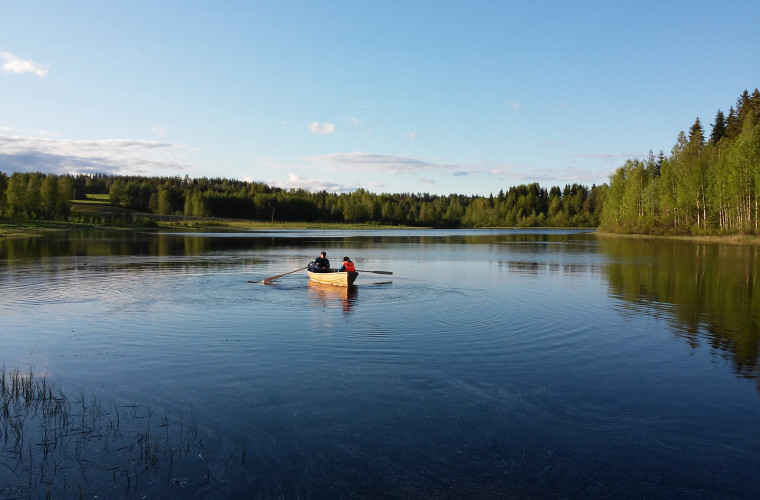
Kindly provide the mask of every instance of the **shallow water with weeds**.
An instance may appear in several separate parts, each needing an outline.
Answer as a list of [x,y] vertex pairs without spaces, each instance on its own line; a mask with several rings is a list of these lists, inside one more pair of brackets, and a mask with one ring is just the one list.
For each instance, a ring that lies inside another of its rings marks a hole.
[[[753,497],[760,489],[760,398],[758,394],[760,295],[755,295],[760,258],[756,247],[700,242],[599,239],[587,231],[467,230],[318,231],[286,230],[231,233],[81,233],[28,240],[0,240],[0,361],[5,381],[18,380],[20,392],[2,390],[0,497],[76,496],[209,498],[547,496],[580,497]],[[245,283],[306,266],[323,249],[335,265],[348,254],[360,270],[393,270],[392,276],[362,272],[353,290],[309,284],[305,273],[293,273],[270,285]]]

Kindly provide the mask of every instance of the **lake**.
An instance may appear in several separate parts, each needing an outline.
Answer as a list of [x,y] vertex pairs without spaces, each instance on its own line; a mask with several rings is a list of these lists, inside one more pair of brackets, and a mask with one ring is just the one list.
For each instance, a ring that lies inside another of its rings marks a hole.
[[[283,230],[234,233],[77,233],[38,239],[0,239],[0,361],[6,374],[55,384],[60,396],[15,403],[17,410],[0,416],[0,496],[63,496],[211,498],[629,497],[756,498],[760,492],[760,387],[758,376],[760,337],[760,251],[759,247],[660,240],[608,238],[577,230],[372,230],[338,231]],[[302,268],[324,249],[335,268],[347,254],[360,270],[393,271],[393,276],[362,271],[353,289],[315,285],[302,270],[265,285],[248,282]]]

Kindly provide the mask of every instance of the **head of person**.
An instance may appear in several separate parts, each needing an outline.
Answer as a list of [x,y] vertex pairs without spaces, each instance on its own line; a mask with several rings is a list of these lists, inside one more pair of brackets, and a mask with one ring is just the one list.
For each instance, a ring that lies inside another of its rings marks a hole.
[[320,253],[320,256],[324,258],[326,257],[326,251],[325,253],[324,251]]
[[343,262],[349,261],[350,260],[349,257],[347,257],[347,256],[343,258]]

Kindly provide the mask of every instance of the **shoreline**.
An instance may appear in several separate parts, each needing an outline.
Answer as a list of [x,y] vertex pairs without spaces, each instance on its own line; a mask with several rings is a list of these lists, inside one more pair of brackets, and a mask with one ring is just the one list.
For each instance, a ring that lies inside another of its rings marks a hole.
[[141,217],[149,218],[152,224],[117,225],[106,222],[101,224],[93,224],[65,221],[14,219],[0,218],[0,238],[35,238],[58,232],[96,230],[125,231],[172,231],[180,229],[230,231],[241,230],[305,229],[341,230],[346,229],[387,229],[391,230],[406,229],[420,229],[407,226],[397,226],[369,224],[304,222],[271,222],[248,220],[224,219],[204,219],[179,216],[164,216],[146,217],[141,214]]
[[[351,223],[295,222],[275,222],[235,219],[222,219],[179,216],[151,216],[152,214],[139,214],[154,223],[150,225],[111,225],[107,223],[100,225],[66,221],[36,220],[0,218],[0,238],[35,238],[58,232],[96,230],[131,231],[140,230],[168,231],[183,229],[228,231],[241,230],[276,230],[293,229],[349,230],[364,229],[389,230],[410,229],[437,229],[432,227],[395,226],[387,225]],[[440,228],[444,229],[564,229],[588,229],[598,237],[611,239],[615,238],[688,241],[703,243],[716,243],[738,245],[760,245],[760,236],[739,234],[729,235],[663,235],[616,233],[604,231],[597,228],[560,228],[548,227],[526,228],[502,227],[489,227],[485,228]]]

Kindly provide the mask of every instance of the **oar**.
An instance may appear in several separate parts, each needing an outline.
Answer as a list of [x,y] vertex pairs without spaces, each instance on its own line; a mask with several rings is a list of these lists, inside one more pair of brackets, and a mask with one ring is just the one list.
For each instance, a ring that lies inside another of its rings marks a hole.
[[375,271],[361,270],[357,270],[357,272],[373,273],[378,274],[392,275],[393,273],[394,272],[386,271]]
[[299,269],[278,275],[273,276],[266,278],[262,280],[252,281],[247,281],[247,283],[267,283],[286,275],[290,274],[307,269],[308,266]]

